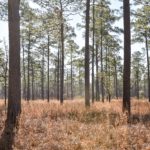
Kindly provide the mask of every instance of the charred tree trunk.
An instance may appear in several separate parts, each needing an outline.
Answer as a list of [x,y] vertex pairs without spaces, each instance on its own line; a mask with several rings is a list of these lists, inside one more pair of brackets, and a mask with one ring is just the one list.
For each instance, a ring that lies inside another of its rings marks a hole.
[[20,1],[18,0],[8,0],[8,11],[9,29],[9,82],[8,101],[8,105],[7,118],[7,122],[9,125],[12,124],[16,124],[17,118],[20,115],[21,111],[21,82],[20,63],[20,22],[19,9]]
[[130,74],[131,70],[130,72],[131,58],[131,41],[130,24],[130,5],[129,0],[125,0],[123,1],[124,15],[124,64],[123,81],[123,112],[126,111],[127,111],[130,116],[130,114],[130,85]]
[[86,25],[85,40],[85,106],[88,107],[90,106],[90,84],[89,77],[90,73],[89,66],[89,31],[90,15],[90,0],[87,0],[86,3]]

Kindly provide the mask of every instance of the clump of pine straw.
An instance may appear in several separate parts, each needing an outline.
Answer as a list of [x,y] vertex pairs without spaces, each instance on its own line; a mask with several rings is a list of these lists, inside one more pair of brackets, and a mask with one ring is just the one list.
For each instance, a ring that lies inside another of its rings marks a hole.
[[[145,101],[140,101],[132,100],[132,115],[129,122],[127,116],[124,114],[122,114],[122,104],[120,100],[114,100],[110,103],[106,102],[106,103],[97,102],[89,108],[87,110],[84,106],[84,102],[80,100],[69,101],[65,101],[63,105],[60,105],[58,101],[52,101],[49,103],[40,100],[38,101],[23,102],[22,108],[22,112],[19,125],[19,129],[15,137],[13,146],[15,150],[29,150],[33,149],[40,150],[44,149],[57,150],[118,150],[126,149],[129,150],[133,149],[148,150],[150,149],[150,104]],[[4,109],[2,102],[0,102],[0,112],[1,116],[0,123],[0,134],[2,133],[2,129],[4,125],[5,116]]]

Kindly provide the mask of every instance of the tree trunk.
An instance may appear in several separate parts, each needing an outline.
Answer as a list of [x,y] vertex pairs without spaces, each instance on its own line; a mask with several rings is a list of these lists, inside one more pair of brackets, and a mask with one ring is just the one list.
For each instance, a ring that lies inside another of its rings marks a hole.
[[93,0],[93,40],[92,38],[93,42],[92,40],[93,44],[92,57],[92,103],[94,103],[94,97],[95,99],[94,92],[94,80],[95,82],[94,77],[94,62],[95,58],[94,60],[95,52],[95,47],[94,49],[95,43],[95,37],[94,39],[95,35],[95,0]]
[[69,97],[69,74],[67,70],[67,78],[66,82],[67,86],[66,91],[67,89],[67,100]]
[[50,92],[49,94],[50,90],[50,88],[49,81],[50,83],[49,76],[49,66],[50,60],[49,59],[50,51],[50,47],[49,49],[50,45],[50,39],[48,34],[48,46],[47,44],[48,48],[47,46],[48,50],[47,48],[48,52],[47,60],[48,58],[47,62],[48,60],[48,66],[47,79],[48,80],[47,87],[48,85],[47,90],[47,100],[49,103],[50,96]]
[[28,79],[27,92],[27,99],[29,102],[30,98],[30,48],[31,42],[30,35],[31,37],[30,33],[31,35],[30,31],[30,27],[29,29],[29,37],[28,41],[29,39],[28,48]]
[[79,94],[81,97],[83,92],[82,91],[82,87],[83,83],[82,85],[81,72],[81,67],[79,67],[79,78],[78,83],[79,81],[78,85],[79,83]]
[[60,28],[61,34],[61,71],[60,86],[60,103],[63,104],[64,98],[64,23],[63,14],[63,10],[62,1],[60,0],[60,4],[61,10],[60,11],[61,25],[61,30]]
[[5,103],[5,107],[6,109],[7,101],[6,103],[7,97],[7,74],[5,72],[4,83],[4,93]]
[[85,40],[85,106],[88,107],[90,106],[90,84],[89,77],[90,73],[89,66],[89,31],[90,15],[90,0],[87,0],[86,3],[86,25]]
[[73,53],[72,50],[72,46],[71,48],[71,100],[73,100],[73,62],[72,53]]
[[99,88],[99,72],[98,69],[99,71],[98,67],[99,69],[98,64],[99,64],[98,61],[98,44],[96,44],[96,101],[100,101],[100,97]]
[[[31,70],[32,76],[32,82],[31,80],[32,84],[31,83],[32,86],[32,100],[36,99],[35,98],[34,89],[34,69],[33,62],[32,60],[31,66],[32,72]],[[32,57],[32,59],[33,59],[33,58]]]
[[148,36],[147,38],[147,32],[145,32],[145,44],[147,56],[147,69],[148,73],[147,73],[148,87],[148,99],[150,103],[150,75],[149,62],[149,55],[148,42],[148,38],[147,40]]
[[[107,45],[106,48],[106,79],[105,77],[106,81],[106,86],[107,94],[106,98],[108,102],[109,98],[109,87],[110,89],[109,84],[109,75],[108,68],[109,70],[108,63],[108,51],[109,49]],[[108,44],[108,39],[107,42]]]
[[131,41],[130,24],[130,5],[129,0],[125,0],[123,1],[124,15],[124,64],[123,81],[123,112],[126,111],[127,111],[130,116],[130,69],[131,61],[130,63],[131,59]]
[[8,11],[9,29],[9,82],[8,101],[8,107],[7,118],[7,122],[10,124],[16,124],[17,118],[20,115],[21,111],[21,84],[20,65],[20,22],[19,9],[20,1],[18,0],[8,0]]
[[57,60],[57,100],[61,99],[60,98],[60,88],[59,84],[60,78],[60,56],[59,51],[59,47],[58,45],[58,49]]
[[26,88],[26,76],[25,71],[26,73],[25,68],[25,55],[24,57],[25,53],[24,44],[23,45],[24,41],[22,38],[22,45],[23,53],[22,51],[23,57],[23,97],[26,101],[27,97]]
[[57,62],[55,62],[54,76],[54,87],[53,85],[54,91],[54,99],[57,99]]
[[109,63],[109,83],[108,86],[109,84],[108,91],[108,101],[111,102],[111,68],[110,59],[110,55],[109,57],[109,61],[108,59]]
[[115,96],[117,100],[118,98],[118,81],[117,68],[117,63],[115,59]]
[[136,72],[136,79],[137,81],[136,94],[138,101],[140,97],[139,94],[139,69],[138,71],[139,67],[139,61],[138,63],[138,68]]
[[42,60],[41,73],[41,99],[44,100],[44,49],[43,47]]
[[147,89],[147,77],[146,79],[144,74],[144,98],[147,98],[147,91],[146,93]]
[[101,44],[100,42],[101,46],[100,44],[101,48],[100,50],[101,58],[101,62],[100,60],[101,64],[101,90],[102,98],[102,102],[104,102],[104,81],[103,68],[103,36],[102,23],[102,18],[101,20]]

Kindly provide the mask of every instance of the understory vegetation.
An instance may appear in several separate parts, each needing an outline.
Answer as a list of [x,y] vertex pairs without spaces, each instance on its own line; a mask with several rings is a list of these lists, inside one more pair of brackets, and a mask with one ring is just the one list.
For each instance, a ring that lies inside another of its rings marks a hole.
[[[95,102],[90,108],[86,109],[82,100],[71,100],[65,101],[63,105],[56,101],[52,101],[48,104],[46,101],[38,100],[39,101],[22,102],[22,112],[17,127],[13,132],[13,150],[43,150],[47,149],[52,150],[126,150],[149,150],[150,148],[150,103],[145,100],[131,100],[132,115],[128,119],[127,115],[122,113],[122,104],[121,100],[112,100],[112,102],[104,102],[106,103],[99,102]],[[3,129],[5,122],[6,116],[5,109],[3,101],[0,101],[0,135],[2,135]]]

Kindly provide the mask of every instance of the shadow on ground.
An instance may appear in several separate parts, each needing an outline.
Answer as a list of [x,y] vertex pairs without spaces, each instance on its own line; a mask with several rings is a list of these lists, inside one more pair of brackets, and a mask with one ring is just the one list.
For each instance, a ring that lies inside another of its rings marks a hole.
[[16,127],[15,125],[8,125],[7,121],[6,120],[5,127],[0,138],[0,150],[13,150],[13,147],[12,146],[14,142],[15,133]]
[[150,114],[149,113],[147,114],[140,115],[142,114],[138,115],[140,114],[135,114],[131,115],[130,121],[132,124],[136,124],[142,122],[140,123],[146,124],[150,124]]

